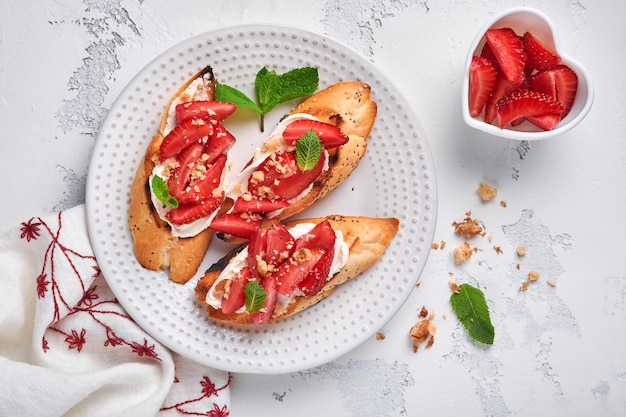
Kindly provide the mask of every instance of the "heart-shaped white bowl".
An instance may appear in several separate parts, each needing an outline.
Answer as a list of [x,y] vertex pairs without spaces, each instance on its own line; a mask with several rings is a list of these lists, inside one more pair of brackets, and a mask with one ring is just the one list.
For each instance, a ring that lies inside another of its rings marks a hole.
[[[517,7],[505,11],[495,16],[483,26],[470,46],[464,68],[464,76],[462,92],[462,110],[464,121],[471,127],[495,136],[519,140],[539,140],[554,137],[568,131],[577,125],[588,113],[592,106],[594,93],[591,79],[586,69],[577,61],[569,56],[560,49],[559,39],[553,24],[547,16],[536,9],[525,7]],[[471,118],[469,110],[469,71],[473,54],[479,56],[485,41],[483,37],[489,28],[511,27],[516,33],[522,35],[527,30],[548,47],[557,52],[561,58],[562,63],[567,65],[578,75],[578,90],[572,108],[569,113],[553,130],[544,131],[527,121],[513,127],[502,128],[485,122],[479,118]]]

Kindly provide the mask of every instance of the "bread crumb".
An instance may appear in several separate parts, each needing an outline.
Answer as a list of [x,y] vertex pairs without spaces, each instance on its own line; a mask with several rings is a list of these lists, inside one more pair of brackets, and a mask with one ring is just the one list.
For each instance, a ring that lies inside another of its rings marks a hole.
[[520,245],[516,249],[517,254],[521,257],[526,255],[526,249],[525,247]]
[[557,285],[557,281],[551,278],[546,281],[550,286],[555,287]]
[[451,224],[455,227],[455,232],[468,238],[482,233],[483,229],[480,223],[477,219],[472,219],[468,211],[465,218],[462,222],[457,222],[455,221]]
[[472,255],[473,251],[468,242],[464,242],[454,249],[454,255],[455,265],[459,265],[467,261]]
[[376,335],[376,340],[384,340],[385,338],[385,336],[383,332],[377,332]]
[[481,182],[477,191],[480,197],[483,201],[489,201],[494,199],[497,195],[497,188],[493,187],[484,181],[481,181]]

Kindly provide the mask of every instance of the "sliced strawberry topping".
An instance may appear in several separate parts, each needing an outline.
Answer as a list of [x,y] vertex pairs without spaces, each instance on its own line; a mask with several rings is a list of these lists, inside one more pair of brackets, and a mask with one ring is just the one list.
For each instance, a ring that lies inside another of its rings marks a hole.
[[296,249],[305,248],[313,248],[315,247],[320,248],[326,251],[330,251],[334,246],[336,238],[336,235],[329,221],[327,220],[319,223],[306,234],[298,238],[296,244]]
[[563,110],[561,114],[561,118],[565,117],[571,109],[576,95],[578,84],[578,78],[575,72],[567,66],[563,65],[559,65],[551,69],[537,73],[529,80],[530,88],[533,90],[545,93],[555,97],[558,102],[563,106]]
[[251,234],[248,239],[248,266],[250,267],[253,277],[261,279],[259,278],[265,277],[264,262],[267,244],[266,233],[265,231],[259,228],[256,232]]
[[299,171],[294,153],[287,151],[279,151],[270,155],[257,167],[248,180],[248,189],[251,193],[268,198],[274,198],[274,195],[267,195],[273,185],[277,182],[293,175]]
[[294,174],[286,178],[274,182],[270,187],[276,196],[285,200],[289,200],[294,198],[300,194],[308,188],[310,184],[314,182],[318,178],[322,172],[326,161],[326,154],[321,152],[319,160],[315,167],[310,170],[302,171],[298,168]]
[[223,121],[233,113],[238,108],[235,104],[227,102],[197,100],[178,104],[175,109],[178,124],[186,120],[199,118],[206,120],[212,119],[214,120]]
[[207,198],[216,198],[220,197],[220,202],[221,200],[222,191],[216,192],[216,190],[220,185],[222,176],[227,160],[227,156],[223,154],[211,165],[206,167],[206,171],[197,178],[192,180],[183,192],[176,196],[178,199],[179,203],[184,203],[197,202]]
[[215,217],[209,227],[216,232],[240,238],[249,239],[252,234],[257,233],[260,223],[260,217],[246,213],[228,213]]
[[194,143],[183,149],[177,157],[177,166],[173,169],[172,173],[168,179],[168,185],[171,195],[178,198],[184,191],[187,187],[190,181],[190,176],[194,166],[202,154],[203,153],[204,145],[200,143]]
[[278,294],[277,289],[277,280],[271,277],[263,279],[262,286],[266,293],[266,297],[263,308],[259,312],[250,314],[251,321],[254,323],[259,324],[266,322],[271,319],[276,307],[277,303]]
[[324,254],[307,276],[299,285],[299,289],[305,294],[309,296],[317,294],[323,287],[326,283],[331,268],[334,255],[334,247],[331,247],[330,251],[324,253]]
[[471,117],[477,117],[482,111],[489,98],[496,83],[497,73],[491,61],[486,58],[477,56],[473,56],[470,68],[469,79],[469,108]]
[[177,208],[171,210],[166,215],[170,222],[177,225],[185,224],[203,217],[216,210],[222,204],[222,199],[218,199],[210,197],[196,203],[179,204]]
[[278,293],[289,296],[298,288],[300,284],[309,274],[326,251],[316,248],[312,249],[304,248],[295,251],[290,259],[282,263],[272,272],[266,278],[272,277],[276,279],[278,284]]
[[257,196],[252,196],[248,199],[243,197],[238,197],[234,204],[232,211],[234,213],[266,213],[281,209],[289,206],[289,202],[286,200],[278,198],[270,199],[261,198]]
[[295,240],[283,224],[279,223],[275,223],[267,232],[266,263],[273,265],[277,265],[292,255],[295,249]]
[[527,65],[531,71],[534,70],[540,71],[549,70],[553,68],[560,63],[560,57],[546,46],[529,32],[524,32],[523,39],[524,46],[527,56]]
[[206,163],[211,163],[221,155],[227,153],[229,149],[235,144],[235,137],[219,122],[214,124],[213,134],[209,138],[204,151],[206,155]]
[[211,122],[200,119],[189,119],[173,128],[168,135],[166,135],[161,144],[159,151],[159,157],[161,161],[177,154],[190,144],[198,141],[205,137],[210,136],[213,132],[213,126]]
[[343,145],[348,142],[349,138],[336,126],[315,120],[304,119],[300,119],[289,124],[283,132],[283,138],[287,144],[294,145],[299,140],[301,136],[312,129],[320,139],[324,147],[328,149]]
[[252,277],[250,268],[246,266],[237,273],[232,279],[228,290],[224,295],[222,302],[221,309],[224,314],[232,314],[234,313],[245,304],[245,295],[244,290],[246,285]]
[[503,128],[518,118],[533,116],[537,116],[549,113],[560,113],[563,109],[562,105],[558,103],[554,97],[540,92],[524,90],[517,90],[506,96],[497,102],[496,107],[498,118],[499,126]]
[[501,71],[510,83],[517,87],[521,85],[525,77],[526,56],[523,43],[520,37],[510,28],[501,28],[497,29],[489,29],[485,34],[486,41],[488,42],[490,48],[495,56]]

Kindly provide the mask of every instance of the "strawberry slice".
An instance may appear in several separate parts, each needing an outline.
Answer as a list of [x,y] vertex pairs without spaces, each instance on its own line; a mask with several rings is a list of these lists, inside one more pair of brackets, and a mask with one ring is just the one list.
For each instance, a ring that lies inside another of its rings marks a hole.
[[177,156],[177,166],[173,169],[172,173],[168,179],[168,186],[170,190],[170,194],[175,197],[181,196],[189,184],[191,172],[196,162],[203,152],[204,145],[200,143],[194,143],[183,149]]
[[334,248],[333,246],[329,252],[325,252],[321,258],[303,281],[299,285],[299,289],[308,296],[316,295],[323,287],[326,283],[331,268],[334,255]]
[[279,223],[274,223],[267,233],[266,263],[273,265],[277,265],[292,255],[295,248],[295,240],[283,224]]
[[232,279],[228,290],[223,296],[221,308],[223,314],[232,314],[234,313],[245,304],[245,295],[244,290],[246,285],[252,278],[252,276],[250,268],[246,266],[239,271]]
[[471,117],[478,117],[482,112],[484,107],[491,95],[492,91],[496,84],[497,72],[492,62],[486,58],[478,56],[473,56],[470,67],[469,78],[469,108]]
[[248,265],[252,271],[252,276],[258,279],[265,276],[266,272],[264,263],[267,244],[266,232],[259,227],[258,230],[250,235],[248,241]]
[[273,184],[283,179],[290,177],[299,171],[296,160],[295,153],[287,151],[278,151],[270,155],[257,167],[248,180],[248,190],[253,194],[271,198],[275,196],[268,196],[267,192]]
[[185,203],[198,202],[208,198],[214,198],[218,197],[213,193],[220,185],[223,173],[227,160],[227,156],[222,154],[212,165],[208,166],[206,172],[196,179],[192,180],[183,192],[176,196],[178,199],[179,203]]
[[560,62],[561,58],[529,32],[525,32],[523,36],[523,42],[527,57],[527,65],[531,71],[533,70],[542,71],[549,70],[557,66]]
[[210,197],[208,197],[197,203],[193,203],[181,204],[176,208],[168,212],[166,216],[171,223],[178,225],[185,224],[205,216],[213,212],[221,205],[222,201],[223,200]]
[[215,160],[221,155],[227,153],[229,149],[233,146],[236,140],[234,136],[219,122],[214,124],[213,129],[213,133],[209,138],[204,151],[206,155],[206,163],[209,164]]
[[499,128],[503,128],[518,118],[533,116],[537,116],[550,113],[559,113],[563,110],[563,106],[550,95],[534,91],[524,90],[517,90],[503,98],[496,103],[496,110],[498,117]]
[[273,182],[270,187],[275,195],[276,196],[285,200],[289,200],[294,198],[300,194],[308,188],[310,184],[316,180],[322,172],[326,161],[326,153],[321,153],[318,162],[315,167],[310,170],[302,171],[296,167],[297,171],[292,175],[286,178],[279,180]]
[[262,284],[266,294],[266,298],[262,308],[259,312],[250,314],[251,321],[256,324],[264,323],[271,319],[276,307],[278,295],[277,288],[278,287],[276,279],[270,277],[263,279]]
[[549,70],[542,71],[537,73],[531,77],[529,83],[530,89],[551,95],[564,107],[561,113],[561,118],[565,117],[571,109],[576,95],[578,84],[578,77],[574,71],[566,65],[561,64]]
[[529,121],[542,129],[547,131],[552,130],[557,126],[561,119],[560,113],[549,113],[544,115],[534,116],[530,116],[527,118]]
[[176,117],[179,124],[180,123],[186,120],[198,118],[206,120],[212,119],[215,120],[222,121],[232,115],[237,108],[235,104],[227,102],[198,100],[178,104],[175,108]]
[[489,29],[485,34],[486,40],[497,61],[499,67],[507,80],[517,88],[521,85],[525,77],[526,56],[523,43],[520,37],[510,28],[500,28],[496,29]]
[[234,213],[266,213],[281,209],[289,206],[289,202],[286,200],[278,198],[272,199],[261,198],[257,196],[253,196],[250,200],[242,197],[238,197],[234,204],[232,211]]
[[325,220],[316,225],[306,234],[298,238],[296,242],[296,250],[303,248],[320,248],[327,252],[331,250],[334,246],[336,238],[336,235],[329,221]]
[[159,157],[161,162],[168,158],[177,154],[190,144],[196,142],[205,137],[210,136],[213,132],[213,126],[210,122],[199,119],[189,119],[176,126],[166,135],[161,144],[159,151]]
[[258,231],[260,224],[260,220],[259,216],[251,215],[247,213],[226,213],[213,219],[209,227],[215,231],[215,232],[236,237],[247,239]]
[[310,249],[306,248],[302,248],[295,251],[289,259],[282,263],[265,278],[273,278],[277,280],[278,288],[279,293],[289,296],[297,289],[300,284],[309,274],[324,254],[324,250],[317,248]]
[[323,146],[327,149],[333,148],[347,143],[349,139],[337,126],[319,121],[306,119],[300,119],[289,124],[285,129],[283,133],[283,138],[288,145],[295,145],[296,143],[304,134],[313,129],[321,141]]
[[490,124],[495,120],[497,116],[496,109],[495,105],[500,99],[516,90],[516,89],[502,74],[498,74],[496,81],[495,86],[485,106],[485,110],[484,121]]

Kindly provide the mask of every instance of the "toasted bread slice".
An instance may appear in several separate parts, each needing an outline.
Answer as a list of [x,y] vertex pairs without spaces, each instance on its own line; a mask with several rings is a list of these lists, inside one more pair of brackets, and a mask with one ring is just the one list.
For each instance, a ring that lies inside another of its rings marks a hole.
[[138,167],[130,192],[130,203],[128,211],[129,224],[134,243],[134,251],[137,259],[143,267],[152,270],[164,270],[169,268],[169,275],[172,280],[179,283],[187,282],[196,272],[204,257],[210,243],[213,233],[209,228],[192,237],[177,237],[173,235],[170,226],[160,218],[152,203],[148,180],[154,168],[159,162],[159,149],[164,138],[166,128],[172,105],[185,91],[190,84],[200,77],[204,78],[204,93],[208,99],[213,99],[215,91],[215,80],[211,67],[206,67],[189,79],[171,98],[167,104],[157,132],[149,144],[145,153]]
[[[320,174],[307,194],[294,201],[274,217],[263,219],[264,226],[285,220],[302,211],[329,193],[342,183],[356,168],[365,154],[367,145],[366,140],[370,133],[374,124],[377,113],[377,104],[371,98],[371,88],[368,84],[357,81],[348,81],[334,84],[314,94],[292,109],[287,116],[304,113],[314,116],[323,122],[335,125],[349,138],[348,142],[336,148],[329,150],[329,156],[328,169]],[[225,241],[233,243],[241,243],[245,240],[217,232],[218,237]],[[233,200],[227,197],[225,206],[228,210],[233,205]]]
[[[320,292],[312,296],[302,296],[293,298],[286,308],[282,310],[277,309],[269,321],[273,321],[293,315],[319,302],[329,296],[340,285],[354,278],[366,270],[380,258],[399,229],[399,220],[395,218],[374,218],[359,216],[349,216],[333,215],[322,218],[299,219],[284,224],[288,228],[301,223],[319,223],[327,219],[334,230],[340,230],[349,249],[349,256],[347,262],[340,271],[329,279]],[[199,280],[195,288],[195,292],[199,301],[204,303],[211,288],[232,257],[245,246],[242,246],[232,251],[209,268]],[[243,312],[226,315],[220,310],[208,305],[208,316],[212,319],[222,322],[233,324],[247,325],[252,323],[249,313]]]

